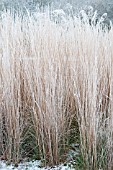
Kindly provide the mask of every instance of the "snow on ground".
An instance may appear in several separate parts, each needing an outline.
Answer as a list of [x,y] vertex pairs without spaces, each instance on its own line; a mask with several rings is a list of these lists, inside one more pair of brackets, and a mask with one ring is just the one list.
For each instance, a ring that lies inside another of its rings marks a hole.
[[13,164],[9,165],[7,165],[7,163],[3,161],[0,161],[0,170],[73,170],[75,169],[71,168],[68,166],[61,165],[52,167],[45,168],[41,168],[40,165],[40,161],[33,161],[22,163],[19,164],[18,167],[14,167],[14,165]]

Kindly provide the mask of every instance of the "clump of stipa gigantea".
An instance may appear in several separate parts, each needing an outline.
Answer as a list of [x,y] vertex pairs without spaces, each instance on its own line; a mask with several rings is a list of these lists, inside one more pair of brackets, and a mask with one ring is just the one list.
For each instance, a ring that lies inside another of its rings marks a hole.
[[[0,46],[0,59],[1,91],[0,130],[0,135],[1,139],[0,144],[0,152],[1,156],[10,161],[18,162],[22,158],[24,150],[29,152],[28,146],[33,149],[38,146],[37,154],[37,158],[42,158],[45,164],[53,165],[65,160],[69,148],[70,135],[72,129],[79,131],[80,148],[84,165],[83,169],[97,169],[102,168],[112,170],[112,157],[113,114],[112,101],[113,97],[112,90],[113,87],[112,82],[112,55],[113,51],[112,48],[113,42],[112,29],[108,32],[103,32],[96,27],[92,29],[89,24],[82,25],[80,19],[68,20],[65,30],[65,25],[55,23],[50,21],[49,17],[43,15],[43,18],[35,20],[30,16],[25,18],[22,20],[17,16],[14,21],[11,16],[6,13],[0,22],[1,39]],[[35,143],[33,147],[31,136],[33,136]],[[27,148],[24,142],[28,142]],[[74,139],[74,143],[79,142]],[[30,136],[27,139],[26,135]]]

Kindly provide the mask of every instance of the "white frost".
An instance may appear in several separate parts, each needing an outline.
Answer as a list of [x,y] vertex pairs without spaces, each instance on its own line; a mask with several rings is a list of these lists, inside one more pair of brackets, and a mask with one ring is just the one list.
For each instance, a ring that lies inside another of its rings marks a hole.
[[9,165],[7,165],[7,163],[3,161],[0,161],[0,170],[74,170],[74,169],[67,166],[63,166],[63,165],[56,166],[52,168],[53,167],[50,167],[46,168],[48,167],[44,168],[45,167],[41,168],[40,165],[40,161],[33,161],[22,163],[19,164],[18,167],[14,167],[14,165],[13,164]]

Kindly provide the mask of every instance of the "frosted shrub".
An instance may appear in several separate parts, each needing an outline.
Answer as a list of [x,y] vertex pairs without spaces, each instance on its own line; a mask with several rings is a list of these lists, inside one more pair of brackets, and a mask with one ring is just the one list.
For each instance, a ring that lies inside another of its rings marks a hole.
[[51,14],[51,16],[52,20],[56,23],[59,23],[66,22],[66,16],[65,12],[61,9],[56,9],[58,10],[53,10]]
[[98,26],[100,29],[105,30],[110,30],[111,28],[112,23],[107,16],[107,13],[105,13],[101,16],[99,16],[97,11],[98,10],[94,11],[93,7],[90,6],[88,7],[83,10],[81,10],[79,14],[79,18],[80,18],[82,23],[84,24],[88,24],[92,26]]

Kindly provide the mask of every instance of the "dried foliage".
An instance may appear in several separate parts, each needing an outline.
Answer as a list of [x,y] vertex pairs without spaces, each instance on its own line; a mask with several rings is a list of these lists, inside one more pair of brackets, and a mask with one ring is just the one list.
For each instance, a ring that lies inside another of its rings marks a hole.
[[[16,16],[15,21],[10,14],[7,13],[2,16],[0,23],[0,140],[0,152],[2,159],[6,159],[16,162],[23,158],[23,148],[26,152],[30,152],[29,148],[33,149],[38,146],[38,156],[44,159],[44,163],[50,165],[57,164],[65,159],[68,150],[72,128],[76,132],[79,128],[80,146],[82,154],[84,166],[84,169],[96,169],[103,168],[111,170],[113,163],[113,157],[112,153],[113,149],[113,104],[112,106],[113,97],[113,28],[108,32],[103,32],[99,26],[95,27],[92,27],[88,24],[82,24],[80,20],[76,18],[68,20],[66,24],[62,23],[58,24],[50,21],[49,16],[43,14],[42,18],[37,20],[29,16],[28,18],[21,18]],[[27,142],[28,146],[25,146],[25,141]],[[33,140],[35,141],[33,147],[32,144]],[[72,141],[76,144],[76,139]]]

